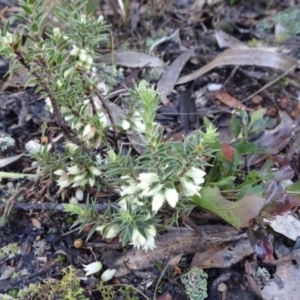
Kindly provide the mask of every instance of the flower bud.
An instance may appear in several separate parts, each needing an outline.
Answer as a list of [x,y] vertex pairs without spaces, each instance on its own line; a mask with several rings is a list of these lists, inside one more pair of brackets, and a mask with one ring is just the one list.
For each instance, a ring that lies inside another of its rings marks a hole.
[[76,199],[78,199],[78,201],[82,201],[84,196],[83,190],[81,189],[77,189],[75,195]]
[[104,282],[106,282],[112,279],[116,272],[116,269],[107,269],[101,276],[101,280]]

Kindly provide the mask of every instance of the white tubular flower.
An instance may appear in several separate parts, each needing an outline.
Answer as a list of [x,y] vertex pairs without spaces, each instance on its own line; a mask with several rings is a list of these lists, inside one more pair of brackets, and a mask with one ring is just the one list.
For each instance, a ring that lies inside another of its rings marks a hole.
[[154,225],[150,225],[150,227],[149,225],[147,229],[147,233],[150,237],[151,236],[155,237],[156,235],[156,230]]
[[81,174],[82,172],[82,170],[77,166],[79,165],[74,165],[74,166],[67,168],[67,170],[68,174],[75,175]]
[[82,24],[86,24],[87,20],[87,18],[85,14],[82,14],[80,17],[80,23]]
[[90,176],[88,180],[90,187],[93,187],[95,183],[95,178],[93,175],[91,178]]
[[154,226],[152,225],[146,229],[147,235],[147,239],[141,234],[137,228],[134,229],[132,234],[131,241],[132,241],[131,244],[132,245],[138,249],[142,248],[141,247],[146,251],[149,249],[153,250],[153,249],[155,246],[154,236],[156,235],[156,230]]
[[161,191],[164,185],[163,184],[159,184],[154,187],[152,188],[149,187],[144,190],[141,194],[141,196],[147,197],[151,197],[155,195]]
[[155,242],[154,238],[156,235],[156,230],[154,226],[155,225],[150,225],[147,229],[147,238],[146,242],[143,247],[144,250],[147,251],[149,249],[153,250],[156,246],[155,247]]
[[93,166],[92,166],[88,168],[91,173],[95,176],[100,176],[102,173],[100,170]]
[[61,37],[61,33],[60,28],[56,27],[54,28],[53,29],[53,36],[56,38],[60,38]]
[[133,185],[125,186],[121,186],[122,191],[120,192],[121,196],[128,195],[132,195],[137,193],[141,191],[141,189],[135,184]]
[[99,24],[103,22],[104,21],[104,17],[101,15],[100,15],[97,20],[96,22]]
[[70,52],[70,56],[78,56],[80,53],[80,49],[74,45],[73,44],[73,48]]
[[139,132],[142,133],[146,130],[146,126],[142,117],[140,113],[136,111],[137,112],[134,112],[130,119],[130,120],[134,125],[134,129]]
[[71,183],[69,180],[60,180],[59,178],[58,183],[58,184],[60,188],[60,190],[69,186]]
[[179,197],[177,190],[174,188],[169,188],[165,189],[165,197],[168,203],[171,207],[175,207],[178,201]]
[[134,129],[139,132],[142,133],[144,133],[146,129],[146,126],[144,122],[142,121],[135,121],[134,124]]
[[82,135],[83,137],[89,134],[90,133],[92,128],[90,124],[87,124],[84,128]]
[[188,197],[197,194],[200,189],[200,187],[196,186],[196,185],[186,178],[184,177],[183,177],[179,178],[179,179],[183,189],[182,192],[183,195]]
[[81,189],[77,189],[75,193],[76,200],[77,199],[79,200],[77,201],[82,201],[84,196],[83,190]]
[[86,54],[86,50],[82,49],[83,50],[80,50],[79,56],[79,60],[83,62],[86,62],[88,57],[87,52]]
[[2,37],[2,40],[4,44],[8,46],[9,45],[13,43],[13,35],[11,33],[7,32],[5,36],[6,37]]
[[106,282],[112,279],[114,276],[117,270],[115,269],[107,269],[101,276],[101,278],[102,282]]
[[51,101],[49,97],[48,96],[45,100],[45,103],[48,110],[52,113],[53,113],[53,109]]
[[143,202],[139,201],[137,197],[135,197],[132,195],[128,195],[124,197],[118,202],[118,203],[122,211],[128,211],[127,203],[129,203],[131,205],[131,209],[134,210],[136,210],[139,206],[143,206],[144,204]]
[[100,120],[101,126],[104,128],[108,127],[110,125],[110,121],[109,123],[107,116],[102,112],[98,113],[98,116]]
[[61,169],[59,169],[53,172],[55,175],[61,176],[67,173],[63,170]]
[[[108,230],[105,236],[104,237],[108,239],[111,238],[113,238],[118,235],[119,231],[119,227],[116,225],[112,225],[108,227]],[[105,226],[106,226],[108,225],[104,224],[100,226],[95,229],[101,233],[101,235],[103,235],[103,231]]]
[[146,251],[150,249],[151,250],[152,250],[156,247],[155,245],[155,241],[153,236],[149,236],[151,237],[148,237],[143,247],[144,250]]
[[192,167],[183,175],[190,178],[194,181],[196,185],[199,185],[205,182],[205,180],[204,178],[206,174],[204,171],[194,167]]
[[179,196],[178,193],[175,188],[168,188],[164,190],[161,190],[153,196],[152,203],[152,211],[157,212],[163,205],[165,201],[166,200],[171,207],[175,207],[178,201]]
[[59,176],[61,177],[57,180],[57,184],[60,186],[60,190],[71,185],[72,182],[69,180],[69,176],[64,170],[60,169],[54,172],[54,174]]
[[65,147],[71,151],[74,152],[79,148],[79,146],[73,143],[69,142],[65,144]]
[[136,227],[133,231],[131,238],[131,245],[132,245],[138,249],[139,249],[143,246],[145,245],[146,241],[145,237],[141,234],[137,228]]
[[142,189],[145,189],[149,187],[152,183],[161,181],[157,174],[153,173],[140,173],[138,178],[140,181],[141,182],[137,185]]
[[76,175],[73,179],[74,182],[79,182],[83,180],[87,177],[87,173],[85,172],[79,175]]
[[153,196],[152,203],[152,211],[156,212],[162,207],[165,200],[165,195],[164,191],[161,191],[159,192]]
[[87,272],[86,275],[87,276],[94,274],[98,272],[102,269],[102,263],[98,261],[96,262],[94,262],[90,264],[86,265],[83,264],[84,268],[84,271]]
[[88,68],[90,69],[93,62],[93,58],[89,55],[87,55],[86,64],[90,66]]

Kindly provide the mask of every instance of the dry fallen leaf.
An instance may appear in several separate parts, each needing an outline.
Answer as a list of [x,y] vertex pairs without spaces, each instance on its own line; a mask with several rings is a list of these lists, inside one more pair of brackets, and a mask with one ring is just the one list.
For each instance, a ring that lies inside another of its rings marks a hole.
[[16,161],[24,155],[23,152],[22,154],[14,156],[4,158],[0,159],[0,168],[2,168]]
[[282,215],[276,215],[275,218],[268,220],[264,220],[269,223],[270,227],[275,231],[282,234],[290,239],[295,241],[299,235],[300,229],[300,221],[292,215],[290,214],[286,214]]
[[[131,271],[136,271],[148,268],[157,262],[168,262],[171,258],[180,254],[191,254],[200,251],[205,251],[213,245],[220,243],[232,241],[236,241],[247,236],[244,234],[238,234],[239,232],[233,227],[216,225],[214,226],[201,226],[202,235],[195,234],[191,229],[183,228],[179,228],[170,231],[157,238],[155,243],[156,247],[153,251],[138,250],[134,248],[129,250],[113,261],[113,265],[110,265],[111,268],[116,268],[117,272],[114,276],[118,278],[126,275]],[[107,262],[103,257],[104,263],[108,264],[112,262]]]
[[169,102],[166,96],[170,94],[174,87],[176,83],[182,69],[193,53],[193,50],[188,50],[175,59],[166,69],[164,73],[160,79],[157,84],[157,90],[161,95],[161,100],[164,105],[167,105]]
[[160,58],[152,56],[149,55],[144,53],[132,51],[125,51],[123,52],[116,52],[112,55],[111,53],[106,54],[99,59],[100,63],[113,64],[119,65],[132,68],[141,68],[146,66],[149,67],[163,67],[166,65],[165,64]]
[[230,49],[226,50],[217,56],[214,60],[197,70],[185,76],[179,78],[176,84],[181,84],[186,83],[195,79],[203,75],[216,67],[228,65],[247,65],[254,66],[267,67],[281,70],[287,72],[285,71],[291,70],[297,67],[297,60],[282,54],[261,49],[248,48],[242,49],[237,48],[235,49]]
[[274,279],[269,280],[267,285],[262,289],[262,298],[265,299],[295,300],[299,300],[300,291],[300,284],[299,286],[300,278],[299,266],[300,262],[300,249],[297,249],[288,255],[272,263],[276,263],[276,274],[282,282],[282,285],[279,286]]
[[215,37],[220,48],[249,48],[249,47],[239,40],[225,32],[221,30],[216,30],[215,33]]
[[196,266],[202,268],[227,268],[243,259],[245,257],[252,254],[254,251],[252,247],[249,242],[248,238],[245,238],[238,241],[234,246],[228,245],[228,243],[223,243],[215,246],[208,249],[204,252],[198,252],[194,254],[191,264],[191,268]]

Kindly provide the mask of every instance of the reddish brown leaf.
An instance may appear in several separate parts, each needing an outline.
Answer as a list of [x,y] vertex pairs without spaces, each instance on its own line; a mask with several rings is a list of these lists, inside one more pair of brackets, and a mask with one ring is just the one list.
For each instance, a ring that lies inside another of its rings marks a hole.
[[249,111],[252,111],[252,109],[248,109],[244,104],[232,96],[225,92],[220,91],[215,93],[215,97],[219,100],[226,105],[230,107],[237,108],[242,108]]
[[235,153],[235,149],[233,147],[226,143],[222,143],[222,153],[225,159],[231,162],[233,161]]

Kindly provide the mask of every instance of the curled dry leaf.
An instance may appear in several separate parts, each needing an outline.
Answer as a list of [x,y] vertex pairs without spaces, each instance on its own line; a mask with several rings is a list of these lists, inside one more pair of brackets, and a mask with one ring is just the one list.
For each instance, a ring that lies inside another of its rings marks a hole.
[[266,204],[263,209],[263,211],[269,215],[275,216],[276,215],[283,214],[288,212],[294,207],[299,205],[300,203],[298,200],[286,192],[281,184],[274,180],[270,182],[269,182],[265,190],[266,200],[267,198]]
[[[267,154],[273,155],[278,153],[289,143],[292,138],[292,134],[295,130],[297,126],[297,122],[294,122],[291,118],[287,113],[283,111],[279,111],[280,117],[281,117],[281,121],[274,129],[270,130],[266,130],[262,136],[254,142],[257,147],[264,149]],[[263,160],[267,155],[255,154],[249,157],[247,163],[248,167]]]

